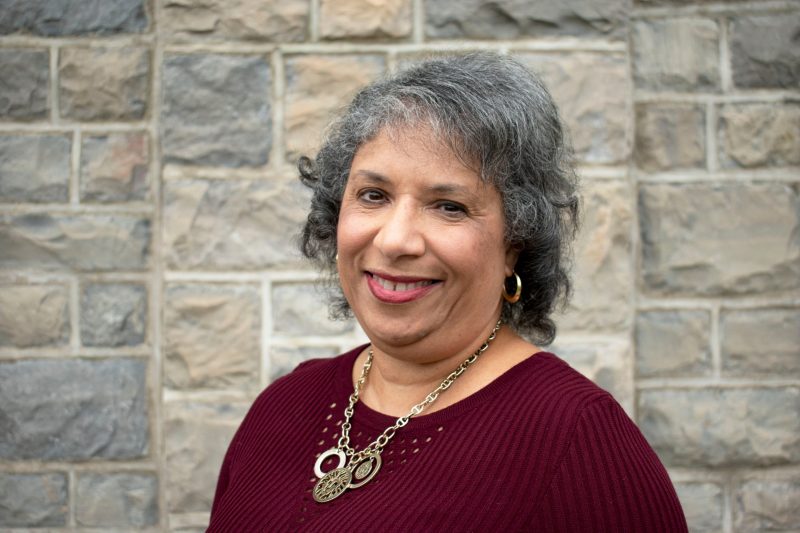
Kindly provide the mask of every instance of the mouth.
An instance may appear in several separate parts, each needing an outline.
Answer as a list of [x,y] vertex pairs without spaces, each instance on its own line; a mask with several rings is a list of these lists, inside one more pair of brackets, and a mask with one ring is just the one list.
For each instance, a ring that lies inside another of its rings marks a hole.
[[381,301],[387,303],[405,303],[419,299],[428,294],[432,289],[441,284],[441,280],[425,278],[403,277],[392,276],[385,274],[378,274],[371,272],[365,272],[368,286],[375,297]]

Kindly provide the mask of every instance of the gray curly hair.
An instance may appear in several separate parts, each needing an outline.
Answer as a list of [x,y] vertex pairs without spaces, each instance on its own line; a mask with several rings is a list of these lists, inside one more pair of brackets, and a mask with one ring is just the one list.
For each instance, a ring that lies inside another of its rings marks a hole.
[[433,58],[368,85],[359,92],[340,117],[332,123],[315,161],[303,156],[298,163],[301,181],[312,190],[311,207],[301,235],[300,250],[326,272],[333,291],[331,310],[332,317],[350,317],[350,307],[338,287],[335,262],[337,252],[336,231],[343,195],[355,151],[383,130],[428,129],[484,180],[493,184],[500,193],[504,204],[505,238],[520,253],[515,268],[522,281],[522,298],[513,305],[504,301],[501,318],[515,330],[546,346],[555,338],[556,326],[550,316],[560,303],[566,303],[570,290],[568,268],[571,244],[577,230],[579,205],[576,176],[569,147],[557,108],[543,83],[516,60],[492,53],[481,52],[464,55]]

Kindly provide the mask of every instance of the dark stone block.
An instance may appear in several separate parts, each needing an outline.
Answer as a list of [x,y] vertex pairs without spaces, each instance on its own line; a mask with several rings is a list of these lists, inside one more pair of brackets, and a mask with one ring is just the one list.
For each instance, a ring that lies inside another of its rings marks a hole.
[[800,87],[800,10],[793,13],[766,15],[742,16],[732,21],[731,28],[731,55],[734,83],[737,87],[748,88],[775,88],[796,89]]
[[131,284],[106,284],[98,283],[89,285],[84,288],[81,300],[81,341],[84,346],[127,346],[140,344],[144,341],[147,303],[147,293],[144,286]]
[[27,33],[44,36],[60,36],[98,34],[140,33],[148,27],[148,20],[145,7],[145,0],[2,0],[0,7],[0,35],[19,33]]
[[46,118],[48,114],[49,54],[48,50],[34,49],[1,49],[0,54],[0,120],[34,120]]
[[0,527],[32,527],[65,526],[67,522],[68,505],[67,498],[68,491],[67,484],[67,476],[62,473],[29,474],[25,473],[0,473]]

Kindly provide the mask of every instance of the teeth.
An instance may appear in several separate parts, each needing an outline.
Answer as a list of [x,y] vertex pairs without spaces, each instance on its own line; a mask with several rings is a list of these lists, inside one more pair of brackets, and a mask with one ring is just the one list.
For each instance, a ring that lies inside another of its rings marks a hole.
[[431,284],[434,282],[429,280],[411,283],[395,283],[373,274],[372,277],[384,288],[393,291],[406,291],[423,287]]

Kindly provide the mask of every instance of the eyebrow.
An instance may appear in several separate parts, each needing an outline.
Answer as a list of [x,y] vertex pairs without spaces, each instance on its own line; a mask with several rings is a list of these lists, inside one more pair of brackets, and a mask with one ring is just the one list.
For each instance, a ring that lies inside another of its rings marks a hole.
[[[428,191],[438,194],[448,195],[449,194],[459,194],[467,196],[471,198],[475,198],[475,193],[467,187],[459,185],[447,183],[441,183],[424,188]],[[355,172],[354,176],[363,178],[370,182],[383,185],[391,183],[391,179],[380,173],[366,169],[360,169]]]

